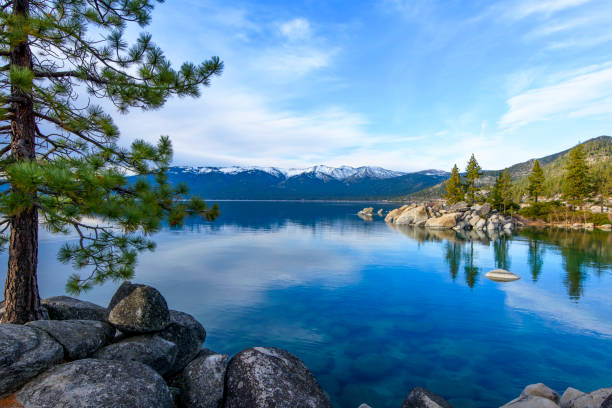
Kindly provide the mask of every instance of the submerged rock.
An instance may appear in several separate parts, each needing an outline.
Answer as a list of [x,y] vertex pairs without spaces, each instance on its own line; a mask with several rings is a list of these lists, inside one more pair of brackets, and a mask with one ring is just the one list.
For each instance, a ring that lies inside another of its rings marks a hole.
[[312,374],[300,360],[286,351],[274,348],[255,347],[240,352],[232,358],[227,369],[225,389],[225,408],[239,408],[243,407],[256,408],[274,407],[279,408],[306,408],[331,407],[330,403]]
[[498,282],[509,282],[514,281],[520,279],[518,275],[502,269],[497,269],[488,272],[484,275],[490,280]]
[[175,343],[166,340],[155,334],[147,334],[127,338],[98,350],[93,356],[94,358],[106,360],[135,361],[146,365],[152,368],[161,375],[166,374],[173,366],[176,359],[178,349]]
[[66,296],[57,296],[44,299],[41,300],[41,304],[47,308],[51,320],[91,320],[106,321],[107,311],[104,307],[85,301]]
[[46,372],[22,388],[16,395],[16,400],[26,408],[52,407],[73,408],[132,408],[136,407],[167,408],[173,408],[173,403],[169,390],[163,379],[153,370],[147,366],[136,362],[130,362],[89,359],[84,359],[58,366]]
[[154,288],[149,286],[124,282],[119,288],[111,300],[108,309],[108,321],[119,330],[132,333],[143,333],[154,332],[162,330],[168,326],[170,322],[169,312],[167,304],[162,295]]
[[51,366],[61,361],[64,355],[64,351],[61,345],[54,340],[45,332],[29,326],[10,324],[0,324],[0,398],[4,397],[14,391],[19,387]]
[[180,371],[191,361],[198,355],[206,338],[206,332],[203,326],[197,320],[187,313],[171,310],[170,313],[170,323],[167,328],[157,334],[164,339],[174,343],[177,347],[177,352],[176,359],[172,367],[168,370],[168,374],[174,374]]
[[437,395],[430,391],[423,388],[417,387],[412,390],[406,398],[403,403],[401,408],[453,408],[451,404],[449,403],[443,398]]
[[209,350],[202,350],[198,356],[186,366],[173,383],[178,386],[181,391],[180,395],[181,407],[188,408],[218,408],[222,405],[224,389],[224,382],[228,359],[228,355],[214,353]]
[[74,360],[84,358],[90,355],[111,341],[115,333],[115,329],[107,323],[95,320],[41,320],[27,323],[26,326],[35,327],[46,332],[64,348],[64,357],[68,360]]

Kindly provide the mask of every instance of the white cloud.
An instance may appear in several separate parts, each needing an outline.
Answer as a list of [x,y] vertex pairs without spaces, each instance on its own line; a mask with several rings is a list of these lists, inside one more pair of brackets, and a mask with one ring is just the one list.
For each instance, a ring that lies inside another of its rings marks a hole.
[[550,119],[559,116],[566,116],[577,115],[580,111],[584,117],[589,111],[596,111],[598,106],[612,96],[612,68],[607,67],[590,72],[580,74],[553,85],[529,90],[513,97],[508,100],[509,110],[502,117],[498,123],[503,127],[509,128],[523,126],[533,122]]
[[330,66],[335,50],[328,50],[306,45],[307,46],[282,46],[269,49],[262,52],[258,57],[254,59],[252,66],[256,69],[262,71],[266,71],[266,74],[273,76],[278,80],[294,80],[298,77],[304,76],[314,71]]
[[280,25],[280,30],[281,34],[291,41],[301,40],[305,40],[311,38],[311,29],[309,21],[303,18],[296,18]]
[[518,19],[527,17],[536,14],[550,15],[557,12],[582,5],[587,3],[591,0],[525,0],[517,3],[510,9],[511,16]]

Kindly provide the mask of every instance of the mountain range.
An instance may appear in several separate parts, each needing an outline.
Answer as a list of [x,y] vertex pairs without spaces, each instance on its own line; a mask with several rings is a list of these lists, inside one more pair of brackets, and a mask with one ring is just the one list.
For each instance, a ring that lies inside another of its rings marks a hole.
[[411,173],[398,172],[377,167],[364,166],[355,168],[350,166],[332,167],[322,165],[307,168],[295,169],[284,169],[273,167],[213,167],[183,166],[171,167],[168,172],[169,181],[173,184],[181,182],[188,184],[191,193],[210,199],[307,200],[329,200],[333,199],[354,200],[384,199],[408,194],[439,183],[448,178],[449,173],[441,170],[428,170]]
[[[358,167],[343,166],[335,167],[320,165],[315,167],[285,169],[274,167],[219,167],[183,166],[171,167],[168,172],[169,181],[173,184],[183,182],[189,186],[191,193],[209,199],[294,200],[330,200],[431,199],[441,197],[444,190],[444,182],[451,174],[442,170],[427,170],[409,173],[368,166]],[[599,136],[583,143],[589,165],[597,171],[612,173],[612,136]],[[559,192],[569,149],[537,159],[543,167],[546,178],[546,194]],[[510,166],[508,170],[516,185],[520,188],[526,187],[527,177],[536,158]],[[478,184],[482,186],[492,185],[500,170],[485,170]]]

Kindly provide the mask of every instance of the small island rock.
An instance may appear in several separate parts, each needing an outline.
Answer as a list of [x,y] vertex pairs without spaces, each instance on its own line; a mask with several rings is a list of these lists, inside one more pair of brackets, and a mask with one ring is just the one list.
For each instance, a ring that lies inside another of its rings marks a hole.
[[169,310],[166,302],[162,295],[154,288],[149,286],[124,282],[119,288],[111,300],[108,309],[108,322],[120,330],[131,333],[144,333],[160,331],[166,328],[170,323]]
[[131,362],[89,359],[83,359],[58,366],[46,372],[22,388],[16,395],[16,400],[26,408],[52,407],[75,408],[132,408],[136,407],[165,408],[173,408],[173,402],[168,388],[161,376],[147,366],[136,362]]
[[430,391],[423,388],[417,387],[412,390],[406,398],[403,403],[401,408],[453,408],[451,404],[442,397]]
[[5,397],[19,387],[51,366],[60,362],[65,354],[61,345],[54,340],[45,332],[29,326],[10,324],[0,324],[0,398]]
[[243,407],[260,408],[274,407],[279,408],[330,408],[331,404],[308,368],[297,358],[286,351],[274,348],[254,347],[240,352],[232,358],[227,369],[225,390],[226,392],[224,408],[239,408]]
[[514,281],[520,279],[519,276],[508,271],[501,269],[498,269],[487,272],[485,275],[488,279],[498,282],[509,282]]

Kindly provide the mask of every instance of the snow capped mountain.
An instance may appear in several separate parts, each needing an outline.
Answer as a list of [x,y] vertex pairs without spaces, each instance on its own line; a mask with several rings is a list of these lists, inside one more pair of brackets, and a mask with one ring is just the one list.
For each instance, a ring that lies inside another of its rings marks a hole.
[[172,168],[170,172],[188,174],[202,174],[217,173],[233,175],[255,171],[260,171],[276,177],[288,179],[294,177],[302,175],[313,175],[317,178],[322,180],[331,179],[341,180],[367,178],[380,179],[384,179],[402,176],[407,173],[389,170],[379,167],[364,166],[356,168],[349,166],[333,167],[322,165],[312,166],[314,167],[284,169],[273,167],[259,167],[255,166],[241,167],[237,166],[227,167],[211,167],[189,166],[181,166]]

